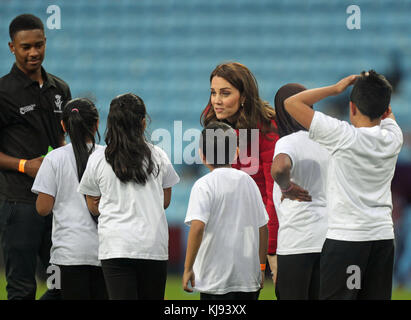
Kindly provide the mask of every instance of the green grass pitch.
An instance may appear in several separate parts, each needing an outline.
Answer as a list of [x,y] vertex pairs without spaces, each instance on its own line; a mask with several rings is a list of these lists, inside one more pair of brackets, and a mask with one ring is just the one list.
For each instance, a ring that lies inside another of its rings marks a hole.
[[[165,299],[170,300],[199,300],[199,293],[187,293],[183,291],[181,284],[181,275],[169,274],[167,280],[165,296]],[[266,278],[265,285],[260,294],[260,300],[274,300],[275,298],[274,288],[273,284],[271,280]],[[400,289],[396,289],[393,291],[392,300],[411,300],[411,291],[404,290]],[[2,270],[0,278],[0,300],[7,300],[6,283],[4,275],[4,271]],[[42,282],[38,282],[37,299],[45,292],[46,288],[46,284]]]

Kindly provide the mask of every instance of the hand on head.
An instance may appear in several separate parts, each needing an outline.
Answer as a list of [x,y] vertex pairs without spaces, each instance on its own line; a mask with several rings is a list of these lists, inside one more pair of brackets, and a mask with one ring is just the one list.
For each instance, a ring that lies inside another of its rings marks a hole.
[[334,85],[336,92],[336,94],[339,94],[346,90],[349,86],[353,85],[356,80],[359,76],[360,75],[351,75],[347,77],[346,77],[339,81]]

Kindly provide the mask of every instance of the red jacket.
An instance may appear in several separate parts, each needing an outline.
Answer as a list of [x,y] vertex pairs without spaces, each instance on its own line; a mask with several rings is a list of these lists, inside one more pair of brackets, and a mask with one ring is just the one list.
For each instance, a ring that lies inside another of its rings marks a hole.
[[[269,218],[268,227],[269,233],[268,254],[276,254],[278,229],[278,220],[273,201],[273,187],[274,181],[271,175],[271,167],[273,159],[275,145],[279,137],[277,133],[271,133],[264,135],[259,133],[259,152],[258,159],[254,162],[258,164],[258,169],[255,168],[256,173],[251,176],[256,183],[261,193]],[[232,165],[232,167],[237,169],[250,168],[250,164],[246,165],[241,164],[241,161],[237,161],[237,163]],[[249,157],[252,150],[250,146],[247,150]],[[272,123],[277,129],[277,126],[273,119]],[[245,151],[240,150],[240,157],[243,153]],[[236,130],[238,135],[239,130]]]

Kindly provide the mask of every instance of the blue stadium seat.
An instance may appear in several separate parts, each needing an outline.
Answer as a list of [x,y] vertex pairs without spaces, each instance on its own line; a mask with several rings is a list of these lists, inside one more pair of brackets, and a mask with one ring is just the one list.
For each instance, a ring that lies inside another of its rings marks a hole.
[[[185,128],[198,128],[200,113],[207,103],[209,95],[209,75],[216,65],[224,61],[234,60],[242,62],[250,68],[258,80],[262,98],[272,103],[276,89],[288,82],[300,82],[310,88],[333,83],[348,74],[371,68],[384,73],[391,69],[390,50],[396,50],[403,55],[401,61],[405,76],[398,96],[393,97],[393,106],[403,128],[410,131],[411,113],[409,104],[411,100],[411,59],[409,49],[411,42],[411,25],[409,21],[411,2],[403,0],[375,1],[371,0],[361,1],[362,30],[347,30],[345,23],[347,18],[346,9],[348,2],[314,0],[303,2],[299,0],[284,0],[278,1],[264,0],[248,1],[194,0],[186,2],[173,1],[129,0],[118,1],[100,0],[98,4],[84,0],[57,2],[61,9],[62,30],[45,30],[48,38],[45,65],[46,69],[66,80],[70,85],[73,96],[88,95],[96,97],[101,117],[106,117],[110,101],[114,96],[129,91],[136,93],[142,97],[152,118],[152,128],[172,128],[174,120],[183,120]],[[0,36],[4,43],[8,41],[8,24],[15,15],[25,12],[32,12],[38,15],[46,22],[47,16],[46,9],[49,2],[35,1],[2,1],[0,5]],[[4,45],[0,53],[0,74],[7,74],[14,59]],[[182,192],[176,191],[176,198],[187,196],[187,190],[181,187]],[[101,119],[100,133],[104,132],[105,120]],[[179,214],[185,210],[178,208]]]

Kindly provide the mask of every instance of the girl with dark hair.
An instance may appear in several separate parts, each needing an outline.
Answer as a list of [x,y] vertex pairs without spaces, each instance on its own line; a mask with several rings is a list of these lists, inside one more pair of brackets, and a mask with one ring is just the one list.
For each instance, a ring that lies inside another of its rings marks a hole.
[[[275,110],[266,102],[260,98],[257,81],[249,69],[240,63],[231,62],[218,65],[212,72],[210,76],[211,93],[207,106],[202,112],[200,121],[203,127],[214,121],[222,121],[227,123],[235,129],[241,138],[240,130],[244,128],[247,132],[247,147],[242,147],[240,140],[240,151],[239,160],[232,167],[242,170],[250,174],[259,188],[269,217],[268,227],[269,231],[268,258],[274,284],[276,276],[276,255],[278,222],[272,198],[273,182],[270,171],[275,144],[278,139]],[[254,141],[250,129],[258,129],[258,141]],[[253,147],[258,143],[258,154],[252,154]]]
[[57,265],[60,269],[62,295],[63,299],[87,300],[96,300],[107,299],[105,284],[100,262],[98,258],[98,243],[97,226],[87,207],[85,197],[78,193],[77,189],[87,163],[90,154],[103,147],[95,144],[95,138],[96,132],[100,140],[98,129],[99,118],[97,108],[90,100],[83,98],[69,100],[63,111],[61,125],[70,138],[71,143],[50,152],[44,159],[33,184],[32,191],[38,193],[36,208],[39,214],[43,216],[47,215],[53,211],[52,243],[50,263]]
[[274,100],[276,116],[279,136],[282,137],[293,133],[302,130],[306,131],[307,130],[291,117],[285,109],[283,103],[286,98],[291,96],[299,92],[306,90],[306,88],[300,84],[296,83],[292,83],[285,85],[278,90],[275,96]]
[[274,99],[279,133],[281,138],[277,142],[271,171],[275,181],[274,185],[273,196],[279,223],[277,254],[278,270],[276,288],[277,300],[303,300],[319,298],[320,256],[327,230],[326,193],[326,186],[329,155],[326,149],[310,139],[306,130],[288,114],[284,107],[284,100],[306,89],[303,85],[292,83],[283,86],[277,92]]
[[98,232],[99,236],[99,254],[110,299],[119,300],[145,299],[162,300],[164,296],[167,272],[168,250],[168,226],[164,211],[170,203],[172,186],[179,182],[179,178],[165,152],[158,147],[149,143],[144,137],[147,115],[143,99],[131,93],[127,93],[114,98],[111,103],[107,121],[106,139],[107,147],[92,154],[88,163],[79,187],[79,192],[86,195],[88,206],[92,213],[99,216]]

